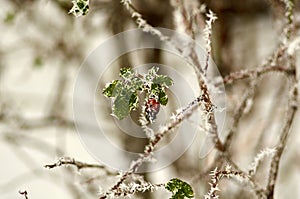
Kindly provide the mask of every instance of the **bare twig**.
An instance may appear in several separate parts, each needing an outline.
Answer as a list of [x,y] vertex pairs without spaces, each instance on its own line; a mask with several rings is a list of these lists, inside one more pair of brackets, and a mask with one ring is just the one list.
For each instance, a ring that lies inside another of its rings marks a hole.
[[289,67],[279,66],[268,66],[266,67],[261,67],[250,70],[246,69],[247,70],[242,70],[235,72],[233,72],[223,78],[223,82],[217,83],[216,86],[218,86],[222,84],[222,83],[226,84],[230,84],[234,82],[235,81],[247,78],[252,77],[255,75],[259,76],[258,77],[264,74],[271,72],[282,72],[288,74],[294,73],[295,69],[287,68]]
[[22,191],[19,191],[19,194],[24,196],[25,199],[28,199],[28,194],[26,190]]
[[64,158],[61,158],[56,162],[52,164],[48,164],[43,167],[50,169],[66,165],[71,165],[75,166],[79,170],[87,168],[92,168],[104,170],[107,174],[113,175],[117,174],[108,170],[108,168],[103,165],[97,164],[86,163],[84,162],[78,161],[73,158],[66,157],[62,157]]
[[211,56],[211,52],[212,34],[212,25],[217,18],[215,14],[214,14],[210,9],[206,15],[207,17],[205,29],[203,30],[204,34],[204,38],[206,43],[206,57],[204,69],[205,75],[207,74],[207,70],[209,65],[209,60]]
[[237,107],[233,114],[233,122],[229,131],[225,139],[224,144],[224,152],[228,150],[233,140],[233,136],[236,134],[237,130],[240,120],[244,113],[246,108],[247,108],[248,100],[252,100],[253,97],[257,86],[258,80],[257,82],[257,77],[251,81],[249,89],[246,91],[242,97],[240,104]]
[[297,97],[298,99],[298,91],[296,85],[297,85],[297,81],[295,75],[291,77],[291,82],[289,100],[289,104],[288,109],[286,115],[286,119],[282,130],[281,133],[279,142],[276,147],[277,151],[272,159],[271,165],[268,182],[266,189],[266,194],[268,199],[273,199],[274,197],[274,189],[278,174],[279,170],[279,166],[283,151],[286,146],[287,139],[290,131],[291,126],[295,116],[298,106]]
[[174,8],[176,11],[177,9],[179,14],[180,13],[182,19],[183,20],[178,22],[177,26],[183,25],[184,27],[184,31],[194,39],[195,37],[194,30],[193,32],[192,26],[193,24],[192,19],[188,12],[183,0],[173,0]]

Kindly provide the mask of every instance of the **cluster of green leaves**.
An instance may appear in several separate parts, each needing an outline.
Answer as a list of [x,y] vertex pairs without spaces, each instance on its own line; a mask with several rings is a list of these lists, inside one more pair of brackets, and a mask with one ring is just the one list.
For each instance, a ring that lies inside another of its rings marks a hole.
[[168,191],[172,192],[172,195],[170,199],[185,199],[185,197],[188,198],[192,198],[194,197],[194,193],[192,187],[187,183],[179,179],[175,178],[173,178],[167,183],[165,187]]
[[170,77],[163,75],[158,75],[157,73],[159,69],[158,67],[152,67],[145,76],[138,74],[133,70],[129,68],[121,68],[120,73],[120,80],[114,80],[106,85],[102,92],[106,97],[113,98],[113,108],[112,106],[113,115],[118,119],[123,119],[128,116],[130,112],[138,107],[139,101],[138,92],[145,92],[147,96],[153,97],[157,99],[160,104],[165,105],[168,103],[168,98],[165,89],[172,85],[174,83]]
[[80,16],[85,15],[88,13],[89,9],[89,0],[73,0],[72,3],[73,3],[73,7],[70,9],[69,13],[71,13],[75,15],[76,17]]
[[155,96],[160,104],[165,106],[168,102],[168,97],[166,93],[165,88],[166,88],[170,87],[173,83],[173,81],[170,77],[163,75],[158,75],[157,73],[159,69],[158,67],[152,67],[145,76],[145,79],[148,85],[147,89],[149,87],[151,88],[147,90],[149,91],[150,96]]

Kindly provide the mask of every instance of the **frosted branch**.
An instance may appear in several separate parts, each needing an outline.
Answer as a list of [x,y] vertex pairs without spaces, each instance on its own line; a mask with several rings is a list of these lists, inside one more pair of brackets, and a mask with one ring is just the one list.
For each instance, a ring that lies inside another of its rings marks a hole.
[[211,55],[211,51],[212,35],[212,25],[217,18],[215,14],[214,14],[210,9],[206,15],[207,19],[206,21],[206,25],[203,31],[204,35],[204,39],[206,43],[206,47],[205,45],[206,51],[206,56],[205,65],[203,70],[205,73],[206,75],[209,63],[209,59]]
[[230,178],[236,178],[239,182],[244,183],[250,183],[249,176],[245,175],[243,172],[237,171],[232,170],[231,166],[230,165],[226,165],[224,170],[218,170],[218,168],[216,168],[210,173],[211,177],[211,182],[209,183],[210,187],[209,191],[207,193],[204,197],[206,198],[204,199],[219,199],[219,195],[218,192],[220,191],[219,186],[219,182],[225,177],[229,179]]
[[276,149],[274,148],[267,148],[263,150],[256,155],[252,163],[251,164],[250,168],[248,172],[249,175],[251,176],[255,175],[257,170],[259,166],[263,160],[264,158],[269,157],[273,157],[276,152]]

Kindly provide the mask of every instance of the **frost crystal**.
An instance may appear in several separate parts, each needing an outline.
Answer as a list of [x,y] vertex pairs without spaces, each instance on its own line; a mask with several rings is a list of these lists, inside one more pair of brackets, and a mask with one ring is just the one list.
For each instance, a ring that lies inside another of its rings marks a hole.
[[69,13],[71,13],[77,17],[84,15],[86,15],[88,13],[89,9],[89,0],[72,0],[73,6],[70,10]]

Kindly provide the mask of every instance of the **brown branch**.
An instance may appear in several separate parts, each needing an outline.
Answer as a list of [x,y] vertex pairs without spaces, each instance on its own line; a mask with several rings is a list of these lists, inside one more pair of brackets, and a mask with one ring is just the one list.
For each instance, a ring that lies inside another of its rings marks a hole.
[[65,165],[71,165],[75,166],[79,170],[86,168],[94,168],[103,170],[108,174],[114,175],[117,173],[114,173],[108,170],[108,168],[103,165],[97,164],[92,164],[79,161],[78,161],[73,158],[63,157],[64,158],[60,158],[57,162],[52,164],[48,164],[43,167],[50,169],[51,169]]
[[249,91],[246,91],[242,98],[241,102],[234,112],[233,117],[233,123],[231,128],[225,139],[224,144],[224,152],[229,149],[233,139],[233,137],[236,133],[240,120],[244,113],[247,106],[247,101],[252,99],[254,94],[257,87],[257,82],[258,84],[257,78],[253,80],[252,81],[252,82],[248,90]]
[[173,7],[178,10],[182,17],[182,23],[179,24],[182,25],[183,25],[186,33],[192,37],[194,40],[195,38],[195,34],[192,28],[193,22],[191,16],[189,16],[189,12],[188,12],[183,0],[175,0],[174,3],[175,5]]
[[[211,53],[211,45],[212,24],[216,18],[215,18],[213,13],[210,11],[206,25],[204,32],[208,35],[206,39],[207,41],[206,50],[207,52],[205,65],[203,69],[199,61],[199,59],[195,50],[195,43],[192,43],[190,48],[191,52],[190,51],[189,57],[192,61],[192,65],[194,69],[196,75],[199,82],[199,86],[202,93],[202,97],[204,102],[203,106],[204,110],[207,115],[207,122],[209,126],[208,131],[209,134],[212,135],[214,144],[219,150],[223,150],[224,148],[218,134],[218,128],[216,122],[214,111],[214,106],[211,99],[210,93],[208,88],[206,75],[209,62],[209,58]],[[182,16],[183,20],[183,24],[185,27],[186,33],[193,38],[195,37],[191,26],[193,22],[191,17],[188,17],[187,11],[184,5],[184,1],[180,0],[175,1],[177,9]],[[177,48],[182,55],[183,50],[181,48]]]
[[[248,90],[244,95],[242,98],[240,105],[238,106],[234,112],[232,128],[231,129],[227,135],[224,142],[219,149],[223,152],[225,152],[229,147],[232,141],[232,139],[234,135],[237,130],[238,125],[241,118],[247,105],[247,101],[254,95],[255,91],[258,81],[258,77],[264,74],[275,71],[282,72],[286,74],[291,74],[294,70],[279,66],[270,66],[266,67],[261,67],[251,70],[243,70],[236,72],[234,72],[223,78],[223,83],[226,84],[230,84],[235,81],[242,79],[249,78],[253,78],[252,82],[251,80],[251,85]],[[221,83],[216,84],[221,86]]]
[[219,85],[225,84],[227,85],[232,83],[235,81],[248,78],[257,75],[258,77],[264,74],[271,72],[280,72],[288,74],[288,75],[294,73],[295,71],[295,69],[288,68],[283,66],[269,66],[265,67],[260,67],[255,69],[249,70],[246,69],[231,73],[223,78],[223,82],[219,82],[215,85],[217,86],[221,86]]
[[293,122],[298,106],[297,104],[298,92],[296,85],[297,85],[297,81],[295,76],[296,74],[295,75],[291,77],[291,82],[292,84],[290,90],[290,95],[289,104],[287,112],[287,117],[282,130],[281,133],[279,143],[278,143],[276,148],[277,150],[273,158],[272,159],[271,165],[268,182],[266,189],[266,195],[268,199],[273,199],[274,197],[274,191],[275,185],[278,175],[280,162],[282,155],[283,152],[286,145],[287,139],[289,135],[291,126]]
[[229,178],[234,178],[232,177],[238,178],[240,182],[246,182],[251,184],[250,181],[249,176],[246,174],[242,172],[234,170],[231,169],[231,166],[227,165],[226,165],[224,170],[218,170],[218,168],[215,168],[215,170],[211,171],[211,178],[210,189],[206,195],[205,194],[205,199],[215,199],[219,198],[218,192],[220,191],[219,187],[219,183],[224,177]]

